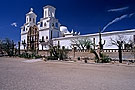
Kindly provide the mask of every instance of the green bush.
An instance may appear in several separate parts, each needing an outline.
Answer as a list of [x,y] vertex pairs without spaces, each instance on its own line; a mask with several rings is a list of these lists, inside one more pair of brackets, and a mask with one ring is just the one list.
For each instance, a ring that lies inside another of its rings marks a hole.
[[[52,60],[58,60],[58,58],[61,60],[63,60],[67,58],[67,52],[63,46],[62,49],[58,46],[54,46],[49,49],[50,55],[48,59]],[[50,58],[51,58],[52,59],[50,59]]]
[[32,59],[35,58],[33,59],[42,58],[42,56],[34,54],[33,52],[32,54],[25,52],[24,52],[18,56],[22,58]]
[[108,56],[102,53],[99,53],[99,56],[98,54],[95,50],[91,50],[91,54],[92,52],[95,56],[95,62],[98,63],[109,63],[112,59]]
[[36,57],[36,59],[41,58],[43,57],[40,55],[36,55],[35,59]]
[[100,62],[103,63],[109,63],[112,59],[108,56],[102,53],[100,55],[101,59]]

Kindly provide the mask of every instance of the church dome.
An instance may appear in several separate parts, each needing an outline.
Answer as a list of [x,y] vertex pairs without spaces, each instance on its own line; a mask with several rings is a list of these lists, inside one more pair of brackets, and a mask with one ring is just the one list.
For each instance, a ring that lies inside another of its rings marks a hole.
[[69,29],[65,26],[60,26],[60,31],[63,33],[71,33],[67,30]]

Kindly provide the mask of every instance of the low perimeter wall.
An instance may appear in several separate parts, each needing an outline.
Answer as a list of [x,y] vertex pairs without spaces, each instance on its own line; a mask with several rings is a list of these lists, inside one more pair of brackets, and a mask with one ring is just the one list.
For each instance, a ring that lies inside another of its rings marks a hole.
[[[68,51],[68,52],[67,56],[71,58],[75,58],[73,57],[78,58],[78,57],[83,58],[87,58],[87,57],[91,59],[92,59],[96,56],[92,53],[88,52],[75,52],[75,53],[72,51]],[[123,59],[130,60],[130,59],[134,59],[134,54],[131,52],[122,52],[122,55]],[[119,53],[117,52],[102,52],[107,55],[113,59],[118,59],[119,57]],[[49,56],[50,53],[47,51],[40,51],[38,52],[40,55]]]

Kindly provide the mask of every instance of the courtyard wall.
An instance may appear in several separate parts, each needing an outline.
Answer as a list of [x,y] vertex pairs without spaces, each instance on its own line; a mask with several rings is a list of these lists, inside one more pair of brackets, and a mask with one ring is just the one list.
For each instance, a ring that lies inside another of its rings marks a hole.
[[[68,58],[72,58],[70,59],[75,58],[77,59],[78,57],[82,58],[86,58],[93,59],[95,58],[95,55],[94,54],[89,52],[90,51],[83,51],[85,52],[78,51],[74,52],[70,50],[69,52],[68,50],[68,55],[67,53]],[[107,49],[109,50],[104,50],[103,53],[107,55],[113,59],[118,60],[119,58],[119,54],[117,49],[113,50],[115,49]],[[129,59],[133,60],[134,59],[134,55],[131,50],[123,50],[122,53],[123,60],[131,60]],[[44,56],[49,56],[50,55],[49,51],[44,51],[46,50],[42,51],[39,51],[38,54]]]

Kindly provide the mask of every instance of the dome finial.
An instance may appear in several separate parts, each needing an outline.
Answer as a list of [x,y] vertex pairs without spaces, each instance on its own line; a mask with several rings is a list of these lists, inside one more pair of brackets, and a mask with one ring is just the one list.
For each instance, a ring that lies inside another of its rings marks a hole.
[[31,8],[30,11],[33,12],[33,8]]

